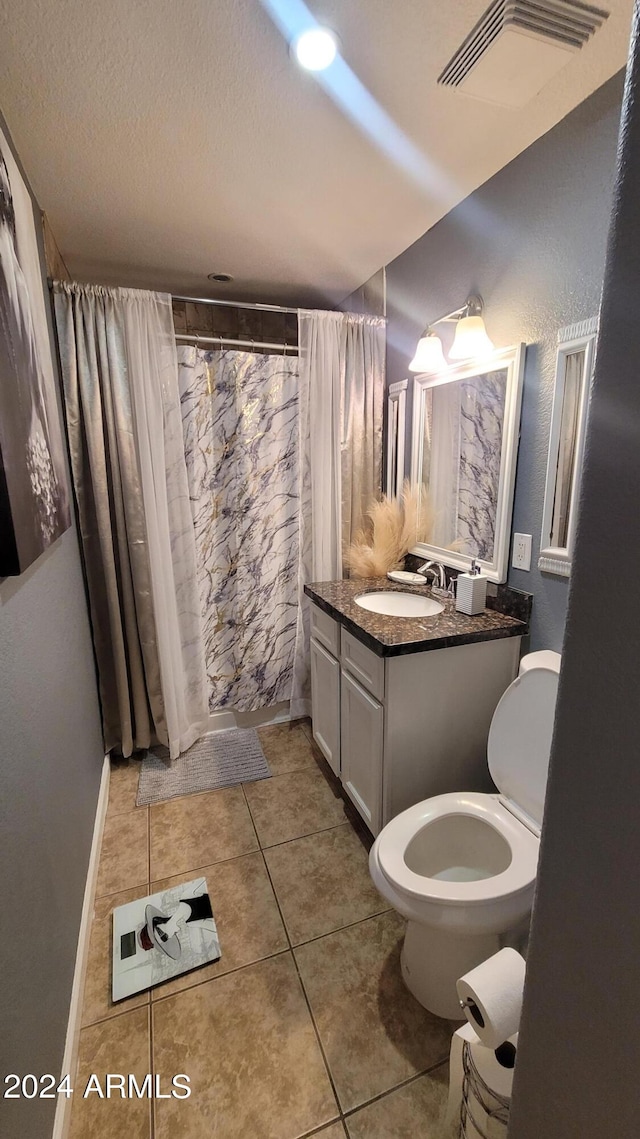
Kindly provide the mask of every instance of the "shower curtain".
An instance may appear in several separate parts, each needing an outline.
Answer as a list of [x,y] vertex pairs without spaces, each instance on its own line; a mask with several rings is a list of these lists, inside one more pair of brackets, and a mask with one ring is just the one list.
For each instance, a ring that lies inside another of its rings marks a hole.
[[179,380],[185,453],[197,552],[197,576],[202,609],[210,711],[230,709],[247,712],[289,700],[292,716],[308,712],[305,638],[302,617],[302,585],[309,577],[309,488],[300,458],[307,442],[303,439],[297,358],[237,351],[204,351],[191,345],[178,348]]
[[301,393],[307,401],[308,433],[309,442],[305,457],[308,462],[311,491],[312,577],[315,581],[338,579],[343,576],[343,553],[363,525],[370,500],[380,494],[382,483],[382,433],[385,371],[386,319],[367,315],[320,310],[298,310]]
[[[168,745],[172,759],[189,747],[209,726],[207,710],[251,711],[288,701],[292,718],[309,713],[309,618],[303,586],[314,577],[341,577],[341,544],[360,523],[369,494],[380,489],[384,342],[384,320],[346,313],[300,312],[301,368],[296,357],[176,347],[169,294],[55,282],[55,311],[65,393],[65,408],[98,667],[106,748],[128,754],[158,740]],[[328,549],[336,567],[318,572]]]
[[168,746],[173,759],[205,732],[208,720],[200,607],[195,581],[196,560],[181,428],[176,353],[170,295],[144,291],[54,281],[55,313],[65,395],[64,403],[99,679],[105,748],[120,750],[125,757],[158,741]]

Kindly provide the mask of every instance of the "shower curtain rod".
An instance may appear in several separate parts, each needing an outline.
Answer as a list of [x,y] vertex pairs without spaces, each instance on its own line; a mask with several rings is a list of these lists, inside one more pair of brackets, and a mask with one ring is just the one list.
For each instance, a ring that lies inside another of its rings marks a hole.
[[256,310],[278,312],[297,315],[299,309],[281,306],[272,304],[244,302],[206,298],[201,298],[186,296],[173,295],[173,300],[184,301],[199,304],[205,304]]
[[188,335],[176,334],[175,337],[176,341],[194,342],[197,344],[214,344],[218,346],[227,345],[238,347],[258,348],[275,350],[279,352],[289,352],[298,354],[298,346],[285,343],[278,344],[274,343],[249,340],[234,339],[223,337],[206,337],[193,333]]

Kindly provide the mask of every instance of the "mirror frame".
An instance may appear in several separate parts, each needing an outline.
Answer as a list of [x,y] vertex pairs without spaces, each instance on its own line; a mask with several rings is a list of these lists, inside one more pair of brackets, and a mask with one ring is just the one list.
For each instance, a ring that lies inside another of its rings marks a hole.
[[[570,575],[575,535],[586,424],[590,389],[595,359],[595,345],[598,328],[598,318],[594,317],[559,330],[558,334],[553,403],[547,465],[540,550],[538,568],[544,572],[566,577]],[[585,358],[580,383],[577,435],[572,471],[572,485],[568,512],[567,543],[566,547],[551,546],[551,534],[562,421],[567,356],[584,350]]]
[[[406,405],[406,396],[408,385],[408,378],[389,385],[387,396],[386,468],[386,494],[388,498],[395,499],[401,494],[404,479],[405,459]],[[391,427],[393,408],[397,403],[397,428],[395,442],[395,470],[393,461],[394,449],[392,445]]]
[[[507,369],[506,390],[493,558],[490,562],[476,559],[486,577],[495,582],[503,582],[507,579],[519,430],[526,345],[522,343],[493,353],[485,360],[468,362],[450,367],[434,375],[417,375],[414,380],[411,479],[413,486],[420,482],[424,433],[422,427],[424,392],[432,387],[492,372]],[[473,560],[471,556],[425,543],[418,543],[410,552],[426,559],[434,559],[448,567],[467,572]]]

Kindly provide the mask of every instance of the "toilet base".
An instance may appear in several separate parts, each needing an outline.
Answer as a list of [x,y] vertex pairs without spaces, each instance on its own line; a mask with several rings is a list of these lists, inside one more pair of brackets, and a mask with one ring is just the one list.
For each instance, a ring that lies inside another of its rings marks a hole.
[[459,933],[453,934],[410,920],[407,925],[401,956],[401,969],[404,982],[409,990],[422,1006],[435,1015],[447,1019],[462,1020],[463,1016],[457,996],[456,981],[467,972],[498,951],[504,943],[497,934],[467,936]]

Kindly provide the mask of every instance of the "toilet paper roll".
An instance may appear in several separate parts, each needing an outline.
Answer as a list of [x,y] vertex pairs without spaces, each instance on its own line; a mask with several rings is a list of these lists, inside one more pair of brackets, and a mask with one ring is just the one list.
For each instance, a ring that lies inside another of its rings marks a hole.
[[511,948],[505,948],[457,980],[457,990],[465,1016],[483,1044],[494,1049],[518,1031],[522,1006],[525,974],[525,961],[517,951]]
[[472,1058],[479,1076],[493,1093],[510,1099],[512,1094],[513,1080],[518,1037],[517,1032],[495,1050],[480,1043],[470,1045]]
[[[458,1139],[460,1132],[460,1119],[463,1095],[463,1053],[465,1045],[469,1046],[473,1066],[483,1082],[493,1095],[511,1099],[518,1034],[513,1036],[496,1050],[484,1046],[468,1023],[453,1034],[450,1053],[450,1077],[448,1101],[441,1129],[446,1139]],[[492,1099],[492,1095],[482,1090],[482,1104],[477,1100],[469,1087],[468,1094],[471,1098],[467,1105],[471,1116],[466,1125],[469,1139],[493,1134],[504,1135],[504,1125],[493,1127],[489,1112],[500,1101]],[[471,1121],[471,1117],[481,1127],[479,1132]]]

